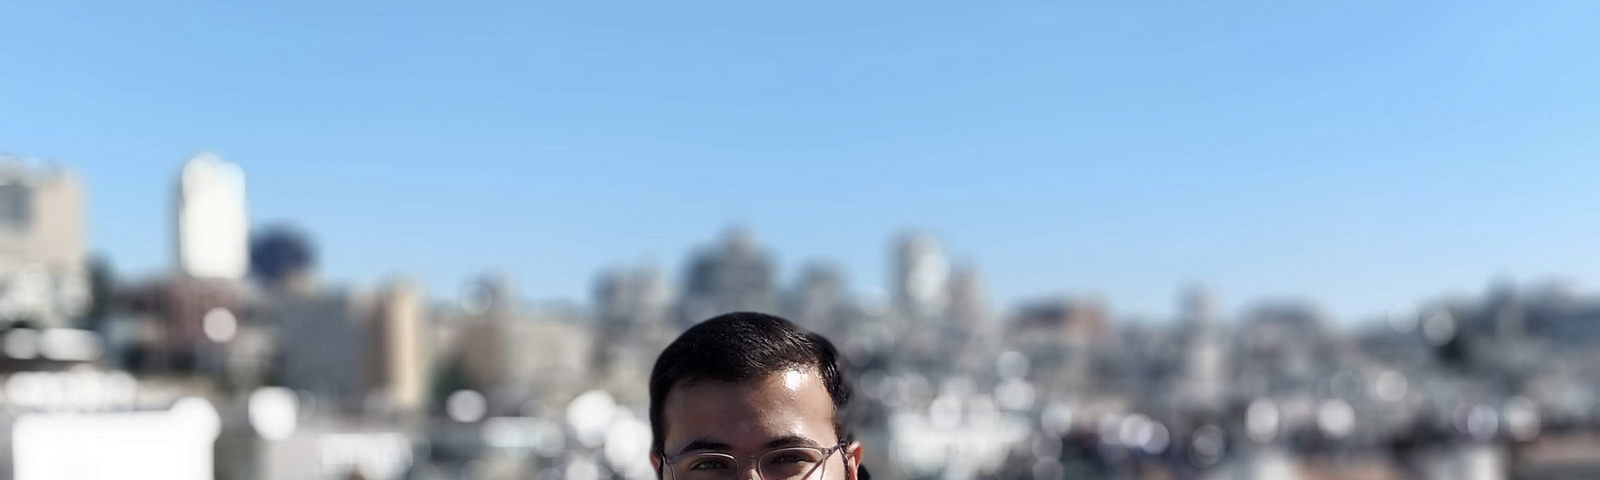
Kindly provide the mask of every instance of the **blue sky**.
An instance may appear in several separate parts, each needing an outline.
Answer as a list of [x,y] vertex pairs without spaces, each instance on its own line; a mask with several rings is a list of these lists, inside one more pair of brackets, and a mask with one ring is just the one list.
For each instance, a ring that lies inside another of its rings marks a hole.
[[407,272],[444,297],[481,271],[505,271],[528,296],[586,299],[595,271],[639,259],[677,269],[686,254],[733,222],[745,223],[780,257],[786,283],[811,258],[843,264],[858,289],[882,288],[892,235],[911,226],[939,233],[954,256],[980,264],[998,304],[1061,291],[1100,294],[1120,313],[1166,316],[1179,285],[1203,279],[1234,308],[1264,297],[1308,297],[1345,320],[1381,312],[1391,304],[1449,292],[1478,292],[1496,275],[1530,282],[1553,274],[1593,285],[1600,271],[1600,37],[1597,2],[1281,2],[1069,1],[1035,2],[517,2],[463,5],[440,2],[122,2],[3,2],[0,8],[8,39],[0,47],[0,151],[65,163],[89,186],[90,244],[128,275],[157,273],[171,264],[171,180],[183,159],[208,148],[246,167],[255,222],[291,221],[316,236],[326,277],[359,285]]

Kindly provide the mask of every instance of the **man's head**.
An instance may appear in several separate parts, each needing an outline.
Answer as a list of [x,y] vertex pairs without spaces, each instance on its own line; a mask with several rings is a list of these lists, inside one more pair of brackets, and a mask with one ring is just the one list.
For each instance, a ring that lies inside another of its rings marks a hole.
[[653,460],[665,477],[662,461],[700,453],[720,453],[733,456],[744,470],[735,474],[743,480],[755,469],[752,465],[763,454],[787,447],[813,447],[820,450],[845,444],[841,453],[828,456],[819,471],[828,479],[855,479],[861,452],[841,418],[853,393],[839,362],[839,355],[831,343],[820,335],[804,331],[784,319],[759,313],[732,313],[710,319],[688,330],[664,350],[654,366],[650,381],[650,416],[654,439]]

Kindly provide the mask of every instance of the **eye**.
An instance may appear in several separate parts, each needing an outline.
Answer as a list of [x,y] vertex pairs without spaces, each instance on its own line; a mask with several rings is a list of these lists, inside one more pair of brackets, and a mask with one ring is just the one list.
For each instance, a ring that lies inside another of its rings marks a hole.
[[783,452],[775,455],[769,460],[773,463],[781,464],[788,463],[799,463],[808,461],[808,459],[805,455],[789,452]]
[[729,468],[728,464],[724,459],[714,458],[709,458],[705,459],[699,459],[692,462],[690,466],[690,470],[715,470]]

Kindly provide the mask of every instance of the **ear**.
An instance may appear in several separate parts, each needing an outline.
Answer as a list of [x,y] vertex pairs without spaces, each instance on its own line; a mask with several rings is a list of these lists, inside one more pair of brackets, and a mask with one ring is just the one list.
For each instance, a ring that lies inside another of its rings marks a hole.
[[652,465],[655,473],[657,474],[658,480],[664,479],[664,472],[662,468],[663,459],[659,453],[655,451],[652,451],[649,456]]
[[847,480],[858,480],[859,470],[863,453],[863,448],[859,442],[852,442],[844,449],[843,453],[846,469],[845,471]]

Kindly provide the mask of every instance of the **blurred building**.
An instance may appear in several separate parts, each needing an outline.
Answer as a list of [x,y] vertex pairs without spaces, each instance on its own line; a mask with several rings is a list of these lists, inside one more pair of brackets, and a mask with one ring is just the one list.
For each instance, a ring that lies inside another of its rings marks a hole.
[[250,243],[249,269],[251,273],[262,286],[270,290],[310,290],[315,288],[314,277],[317,258],[315,248],[308,236],[296,229],[286,226],[280,225],[267,228],[253,236]]
[[690,262],[685,277],[680,320],[685,327],[719,314],[737,311],[774,311],[777,304],[774,263],[770,255],[760,249],[749,231],[739,226],[728,230],[720,243],[696,253]]
[[1109,313],[1103,303],[1094,299],[1062,297],[1029,302],[1018,308],[1011,322],[1012,336],[1038,339],[1045,342],[1076,341],[1089,340],[1110,334]]
[[90,287],[85,266],[82,192],[76,177],[64,171],[37,169],[14,157],[0,156],[0,323],[25,321],[36,326],[66,326],[69,320],[86,312],[90,304]]
[[203,152],[193,157],[182,167],[178,183],[176,223],[177,232],[176,245],[179,268],[182,273],[191,277],[237,280],[244,276],[248,267],[248,238],[249,224],[246,201],[245,178],[241,168],[209,152]]
[[274,327],[278,338],[279,383],[286,387],[306,392],[324,407],[343,414],[365,413],[384,417],[407,416],[423,412],[428,405],[428,394],[432,384],[431,339],[420,291],[414,284],[402,280],[393,282],[372,293],[329,292],[274,294],[255,307],[252,323]]
[[1230,373],[1227,362],[1228,346],[1218,318],[1216,300],[1212,292],[1200,286],[1193,286],[1184,291],[1179,302],[1180,317],[1179,327],[1184,344],[1183,369],[1180,387],[1186,400],[1199,407],[1211,409],[1221,409],[1227,399],[1227,381]]
[[822,262],[811,262],[804,267],[797,281],[787,294],[785,311],[789,319],[804,328],[827,334],[842,331],[842,323],[854,316],[852,303],[843,273],[833,264]]
[[949,262],[937,237],[925,232],[915,232],[903,235],[895,244],[892,269],[892,295],[896,307],[901,314],[910,318],[937,318],[943,315],[949,303]]
[[189,397],[160,408],[105,411],[56,411],[30,412],[0,420],[6,434],[5,443],[11,444],[7,478],[15,480],[158,478],[177,480],[214,480],[215,445],[222,423],[217,410],[212,403],[202,398]]
[[278,334],[279,382],[282,386],[305,392],[313,398],[316,406],[339,414],[354,414],[366,407],[373,382],[374,365],[377,355],[370,353],[379,339],[373,332],[371,306],[366,299],[345,290],[304,294],[283,294],[266,298],[255,312],[256,322],[275,327]]
[[991,334],[995,333],[994,319],[992,315],[984,282],[977,266],[971,263],[963,263],[953,269],[948,283],[949,291],[948,297],[950,301],[948,314],[953,328],[966,336]]
[[652,355],[675,337],[680,330],[671,317],[674,298],[672,289],[661,270],[654,266],[641,265],[627,268],[614,268],[602,273],[595,283],[594,295],[596,334],[607,341],[595,345],[593,367],[598,375],[620,382],[644,380]]
[[1005,344],[1021,353],[1032,367],[1024,369],[1045,391],[1111,394],[1092,389],[1097,382],[1107,378],[1096,375],[1096,356],[1114,345],[1115,333],[1108,324],[1110,314],[1102,303],[1096,299],[1060,297],[1029,302],[1018,308],[1005,335]]
[[486,297],[468,302],[469,306],[451,321],[460,325],[453,339],[452,357],[446,361],[445,389],[451,391],[467,390],[483,397],[485,414],[491,416],[521,415],[534,400],[553,399],[567,400],[596,380],[590,370],[596,347],[592,325],[582,321],[578,312],[555,308],[522,308],[516,305],[514,293],[506,282],[490,278],[480,281],[468,290],[479,292]]
[[1231,360],[1237,381],[1233,390],[1236,394],[1248,397],[1275,396],[1291,392],[1317,392],[1318,382],[1332,376],[1339,366],[1337,362],[1340,352],[1330,336],[1320,311],[1305,301],[1278,300],[1259,303],[1245,313],[1235,338],[1236,346]]
[[432,382],[432,333],[428,326],[423,291],[415,284],[406,280],[396,280],[379,291],[374,313],[374,356],[373,387],[387,407],[396,413],[413,414],[423,412],[428,405],[428,395]]
[[120,295],[126,313],[114,328],[128,330],[131,336],[124,340],[134,343],[119,349],[128,353],[127,366],[139,371],[158,372],[191,372],[206,368],[203,357],[217,345],[220,332],[235,330],[249,300],[248,293],[240,283],[180,276],[155,279],[127,287]]

